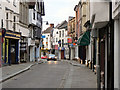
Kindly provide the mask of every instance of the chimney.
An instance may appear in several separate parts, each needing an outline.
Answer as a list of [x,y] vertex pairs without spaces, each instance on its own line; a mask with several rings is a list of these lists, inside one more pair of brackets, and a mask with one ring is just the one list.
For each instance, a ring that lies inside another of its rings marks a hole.
[[50,27],[54,28],[54,24],[50,24]]

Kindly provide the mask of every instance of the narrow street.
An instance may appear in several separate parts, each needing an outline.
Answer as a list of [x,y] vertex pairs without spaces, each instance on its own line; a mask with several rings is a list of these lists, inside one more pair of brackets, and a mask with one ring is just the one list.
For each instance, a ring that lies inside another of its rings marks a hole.
[[2,87],[5,88],[96,88],[96,75],[86,67],[80,67],[72,66],[71,64],[66,61],[47,61],[42,64],[40,64],[33,66],[30,70],[23,73],[4,82]]

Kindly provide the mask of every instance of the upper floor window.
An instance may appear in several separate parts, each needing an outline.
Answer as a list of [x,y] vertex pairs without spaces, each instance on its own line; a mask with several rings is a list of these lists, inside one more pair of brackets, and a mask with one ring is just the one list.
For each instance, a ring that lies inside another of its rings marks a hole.
[[39,2],[37,2],[38,10],[40,9],[40,5]]
[[6,19],[8,19],[8,13],[6,13]]
[[62,37],[64,37],[64,29],[62,32]]
[[33,11],[33,18],[35,21],[35,11]]
[[62,40],[62,48],[64,45],[64,40]]
[[1,27],[3,27],[3,19],[1,19]]
[[13,0],[13,4],[16,8],[16,0]]
[[5,0],[9,3],[10,3],[10,0]]
[[58,42],[58,38],[56,38],[56,42]]
[[15,32],[16,28],[16,24],[15,26],[16,18],[14,15],[14,20],[13,29]]
[[59,37],[61,37],[61,31],[59,31]]

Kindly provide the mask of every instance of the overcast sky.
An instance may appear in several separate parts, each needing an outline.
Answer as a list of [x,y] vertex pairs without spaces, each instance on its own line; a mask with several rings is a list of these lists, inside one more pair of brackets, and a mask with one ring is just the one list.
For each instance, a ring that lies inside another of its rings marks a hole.
[[45,16],[43,17],[43,21],[48,21],[50,23],[54,23],[56,26],[59,22],[60,23],[65,20],[68,20],[68,17],[71,16],[75,16],[74,8],[76,4],[77,5],[79,1],[79,0],[44,0],[45,4]]

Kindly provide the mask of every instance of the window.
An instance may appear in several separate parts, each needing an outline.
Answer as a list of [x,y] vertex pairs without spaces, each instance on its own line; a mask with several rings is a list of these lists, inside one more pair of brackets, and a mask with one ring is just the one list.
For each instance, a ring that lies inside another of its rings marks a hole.
[[61,39],[60,41],[60,48],[61,46]]
[[58,34],[58,32],[55,33]]
[[10,3],[10,0],[5,0],[9,3]]
[[13,4],[16,8],[16,0],[13,0]]
[[59,37],[61,37],[61,31],[59,31]]
[[33,18],[35,21],[35,11],[33,11]]
[[6,13],[6,29],[8,29],[8,13]]
[[62,48],[64,45],[64,40],[62,40]]
[[3,19],[1,19],[1,27],[3,27]]
[[8,13],[6,13],[6,19],[8,19]]
[[56,38],[56,42],[58,42],[58,38]]
[[64,29],[62,32],[62,37],[64,37]]
[[15,15],[14,17],[13,28],[14,32],[16,28],[15,24],[16,20],[16,19]]
[[37,1],[38,11],[40,8],[39,1],[38,3]]

